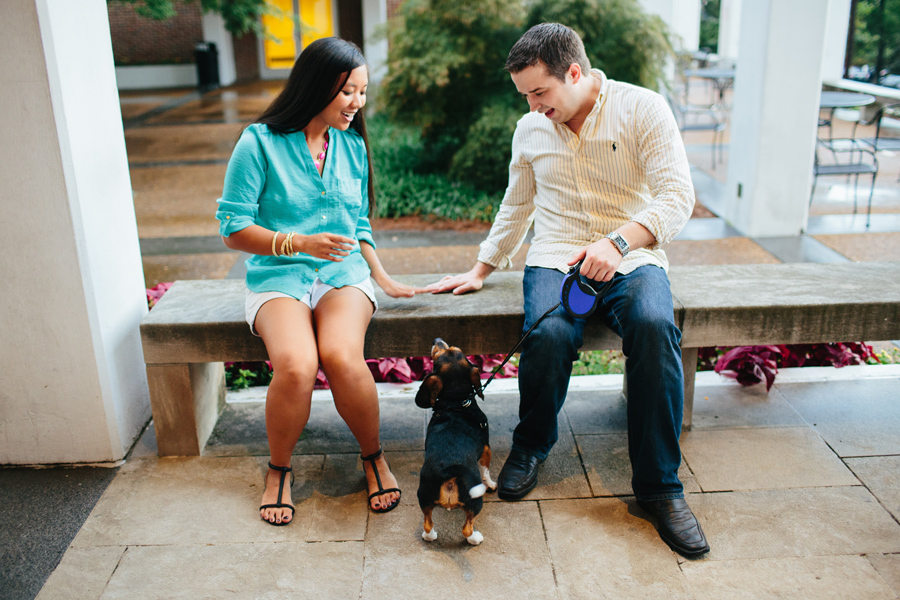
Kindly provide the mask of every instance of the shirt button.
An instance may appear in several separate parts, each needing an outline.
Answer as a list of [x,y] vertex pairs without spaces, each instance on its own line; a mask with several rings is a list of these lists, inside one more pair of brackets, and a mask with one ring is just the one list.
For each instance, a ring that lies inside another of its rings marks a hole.
[[318,272],[320,270],[317,268],[316,267],[315,272]]
[[324,191],[322,191],[322,195],[325,195],[327,193]]
[[322,217],[323,221],[324,219],[325,221],[326,217],[324,214]]
[[231,217],[230,216],[226,216],[226,219],[230,219]]

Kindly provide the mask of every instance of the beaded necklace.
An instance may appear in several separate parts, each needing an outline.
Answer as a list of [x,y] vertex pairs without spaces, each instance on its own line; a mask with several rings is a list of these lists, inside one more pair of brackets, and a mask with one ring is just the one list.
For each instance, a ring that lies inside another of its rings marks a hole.
[[328,146],[329,136],[327,131],[324,136],[324,139],[322,151],[318,154],[316,159],[314,159],[314,163],[317,169],[321,169],[323,163],[326,156]]

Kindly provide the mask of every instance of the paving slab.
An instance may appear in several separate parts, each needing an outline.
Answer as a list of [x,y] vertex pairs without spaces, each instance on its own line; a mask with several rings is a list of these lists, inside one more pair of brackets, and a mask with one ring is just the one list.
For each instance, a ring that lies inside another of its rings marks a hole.
[[229,597],[237,599],[358,598],[360,589],[364,547],[363,542],[337,543],[268,542],[219,545],[193,545],[129,547],[101,597],[105,600],[142,598],[164,600]]
[[850,458],[843,460],[847,465],[881,503],[896,519],[900,520],[900,456],[886,456],[882,457]]
[[[265,456],[269,454],[265,425],[265,402],[249,402],[245,403],[229,403],[219,418],[204,451],[205,456],[239,456],[254,455]],[[360,446],[330,400],[318,400],[311,403],[310,418],[293,454],[358,453]],[[412,398],[407,400],[395,399],[380,401],[381,432],[382,447],[389,451],[420,450],[424,448],[424,411],[410,409],[406,404],[414,402]]]
[[567,396],[562,412],[567,416],[574,435],[614,433],[627,431],[627,424],[626,401],[621,390],[600,390],[596,391],[588,391],[570,392]]
[[[900,233],[895,232],[867,233],[856,234],[848,233],[832,235],[818,235],[814,236],[817,240],[853,261],[895,261],[900,259]],[[891,212],[896,212],[895,206]]]
[[561,598],[578,599],[651,599],[690,598],[685,579],[679,568],[676,556],[664,543],[632,499],[598,499],[546,501],[540,503],[549,548]]
[[488,503],[476,521],[476,529],[484,535],[484,542],[479,546],[470,546],[462,536],[463,511],[434,511],[434,519],[439,538],[432,542],[422,540],[422,514],[418,507],[402,505],[387,515],[378,515],[370,520],[365,544],[366,553],[361,600],[383,600],[387,598],[503,598],[558,599],[553,569],[541,525],[541,515],[536,502]]
[[826,486],[850,486],[860,484],[855,476],[810,427],[797,428],[771,428],[699,430],[683,433],[681,446],[683,454],[703,491],[720,491],[766,489],[803,488]]
[[798,412],[825,440],[841,457],[855,456],[900,455],[900,378],[867,381],[862,391],[857,381],[834,381],[819,384],[815,383],[776,385],[788,401]]
[[900,554],[869,554],[866,557],[876,570],[887,583],[898,597],[900,597]]
[[[571,498],[588,498],[592,496],[590,487],[585,473],[580,454],[571,433],[562,431],[560,438],[551,450],[547,458],[539,467],[537,485],[525,498],[531,501],[548,499]],[[492,446],[492,476],[495,482],[509,454],[509,448],[494,451]],[[500,500],[494,493],[486,497],[487,500]]]
[[82,600],[96,600],[100,598],[110,578],[116,569],[122,556],[127,549],[123,546],[100,546],[102,547],[70,548],[64,555],[60,563],[52,573],[37,596],[35,600],[68,600],[75,598]]
[[238,122],[225,124],[197,124],[190,127],[168,126],[129,129],[125,131],[126,148],[130,165],[166,162],[220,160],[227,162],[244,126]]
[[[176,458],[134,461],[126,464],[101,498],[73,542],[76,547],[112,545],[149,545],[239,543],[281,541],[308,541],[311,530],[315,539],[323,536],[316,531],[326,523],[331,522],[331,538],[343,540],[361,539],[364,535],[367,516],[362,471],[352,471],[348,465],[330,466],[330,460],[356,460],[355,455],[343,459],[313,455],[293,457],[296,478],[292,493],[296,509],[291,526],[274,527],[257,518],[262,493],[266,459],[262,457],[220,458]],[[323,501],[316,493],[330,497],[352,496],[339,502]]]
[[[449,275],[468,271],[475,264],[480,247],[476,244],[472,245],[444,245],[436,248],[428,247],[408,247],[378,248],[378,258],[387,272],[393,274],[444,274]],[[512,270],[523,271],[525,264],[525,258],[529,245],[524,243],[520,249],[513,258]]]
[[895,598],[895,594],[865,558],[858,556],[824,556],[816,557],[721,561],[695,561],[682,563],[682,569],[687,580],[693,599],[734,600],[743,599],[752,600],[790,598],[794,600],[852,600],[863,598],[874,600],[886,600]]
[[710,560],[756,559],[797,556],[840,555],[900,552],[900,526],[863,486],[754,491],[691,495],[691,509],[700,521],[711,545]]
[[695,388],[693,411],[693,431],[715,428],[767,427],[795,427],[807,425],[800,416],[786,400],[778,388],[774,387],[767,393],[764,385],[747,386],[733,385],[699,387]]
[[773,255],[751,239],[743,237],[731,237],[722,239],[708,240],[676,240],[664,246],[670,265],[718,265],[741,264],[775,264],[781,262]]
[[[628,453],[627,434],[622,433],[614,434],[588,435],[575,436],[592,492],[594,497],[629,496],[634,494],[631,483],[632,470]],[[701,491],[696,479],[686,463],[682,461],[678,474],[687,494]]]

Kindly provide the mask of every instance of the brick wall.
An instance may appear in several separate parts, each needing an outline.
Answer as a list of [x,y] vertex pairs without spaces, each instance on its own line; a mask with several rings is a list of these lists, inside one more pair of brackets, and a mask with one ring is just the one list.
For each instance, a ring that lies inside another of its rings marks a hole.
[[258,40],[255,34],[251,33],[247,33],[240,37],[233,37],[233,44],[235,59],[236,77],[238,81],[250,80],[259,78]]
[[398,7],[402,4],[403,0],[387,0],[386,6],[387,8],[387,18],[389,19],[393,17]]
[[176,3],[177,16],[162,22],[142,17],[136,14],[132,5],[113,2],[108,4],[108,10],[115,64],[121,66],[147,64],[181,64],[194,62],[194,44],[202,39],[201,13],[200,2],[195,1],[187,4]]

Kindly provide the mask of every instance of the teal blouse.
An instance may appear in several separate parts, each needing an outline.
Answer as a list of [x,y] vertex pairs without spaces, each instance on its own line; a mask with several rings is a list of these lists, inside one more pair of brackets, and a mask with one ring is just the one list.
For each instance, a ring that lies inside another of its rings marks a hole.
[[349,254],[339,263],[298,253],[295,257],[253,255],[247,261],[246,285],[254,292],[278,291],[299,299],[309,290],[316,277],[335,288],[358,283],[370,276],[369,267],[360,252],[359,241],[364,241],[375,247],[368,215],[368,164],[364,140],[355,130],[341,131],[331,127],[328,152],[322,176],[317,171],[302,131],[288,134],[277,134],[262,124],[252,124],[244,130],[229,161],[216,217],[220,222],[220,235],[225,236],[255,224],[274,231],[309,235],[326,232],[346,236],[357,241]]

